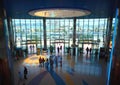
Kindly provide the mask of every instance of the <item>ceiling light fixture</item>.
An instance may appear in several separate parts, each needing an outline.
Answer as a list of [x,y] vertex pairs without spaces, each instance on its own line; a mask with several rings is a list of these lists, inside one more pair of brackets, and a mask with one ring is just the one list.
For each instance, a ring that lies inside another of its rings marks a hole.
[[89,15],[91,12],[87,10],[79,9],[39,9],[37,10],[33,10],[29,12],[30,15],[35,16],[43,17],[52,18],[64,18],[77,17]]

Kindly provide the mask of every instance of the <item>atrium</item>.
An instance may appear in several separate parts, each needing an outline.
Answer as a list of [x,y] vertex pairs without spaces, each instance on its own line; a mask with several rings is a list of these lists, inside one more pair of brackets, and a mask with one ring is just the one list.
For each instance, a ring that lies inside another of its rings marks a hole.
[[0,0],[0,40],[1,38],[0,45],[0,85],[120,85],[120,57],[119,59],[120,51],[120,29],[119,31],[120,25],[120,0]]

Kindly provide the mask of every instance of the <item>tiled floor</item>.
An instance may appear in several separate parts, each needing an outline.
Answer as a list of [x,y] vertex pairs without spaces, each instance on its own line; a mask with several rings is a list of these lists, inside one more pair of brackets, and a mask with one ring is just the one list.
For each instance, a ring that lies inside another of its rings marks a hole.
[[[96,59],[94,55],[88,55],[84,54],[77,57],[66,54],[67,55],[62,56],[62,68],[59,63],[57,68],[56,66],[55,68],[55,63],[53,69],[47,69],[44,67],[39,67],[39,65],[37,57],[36,56],[38,55],[30,55],[26,58],[21,58],[18,60],[14,61],[14,71],[15,81],[15,85],[106,85],[106,74],[107,64],[103,61],[105,60],[100,60]],[[18,74],[19,70],[23,75],[24,66],[26,66],[28,70],[28,76],[27,74],[28,79],[26,80],[25,81],[22,74],[22,80],[19,80]],[[26,62],[24,61],[29,58],[30,59],[32,59],[32,61]],[[36,63],[33,63],[34,62]]]

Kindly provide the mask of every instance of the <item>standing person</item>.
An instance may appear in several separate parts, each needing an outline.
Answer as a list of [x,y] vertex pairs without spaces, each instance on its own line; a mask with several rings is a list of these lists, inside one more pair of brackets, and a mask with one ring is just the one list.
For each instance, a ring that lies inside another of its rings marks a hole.
[[90,47],[90,55],[92,50]]
[[44,68],[44,64],[45,60],[46,59],[42,58],[42,65]]
[[28,71],[26,67],[24,67],[24,79],[28,79],[27,78]]
[[32,53],[34,53],[34,44],[32,47]]
[[62,44],[60,47],[61,53],[62,51]]
[[39,61],[39,66],[41,67],[42,60],[40,56]]
[[32,46],[30,44],[30,53],[32,53]]
[[86,51],[88,55],[89,48],[87,46]]
[[59,55],[59,45],[57,48],[58,53]]

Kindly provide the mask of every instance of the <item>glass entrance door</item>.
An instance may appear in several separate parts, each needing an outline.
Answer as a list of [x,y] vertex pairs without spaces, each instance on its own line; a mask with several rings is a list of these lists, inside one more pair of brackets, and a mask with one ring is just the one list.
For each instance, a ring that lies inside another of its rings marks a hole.
[[87,52],[86,48],[87,49],[88,47],[88,54],[91,47],[92,49],[92,44],[83,44],[83,51],[85,55]]
[[64,53],[64,43],[55,43],[55,54],[58,55],[63,55]]
[[28,52],[28,54],[35,54],[36,52],[36,44],[27,44]]

